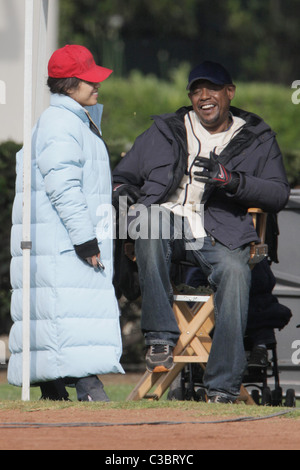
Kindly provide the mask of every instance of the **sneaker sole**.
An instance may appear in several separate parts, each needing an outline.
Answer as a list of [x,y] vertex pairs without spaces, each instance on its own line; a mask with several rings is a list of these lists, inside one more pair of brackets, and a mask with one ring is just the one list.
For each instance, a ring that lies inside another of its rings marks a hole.
[[166,368],[165,366],[157,366],[152,370],[151,371],[148,367],[147,370],[148,372],[153,373],[163,373],[170,372],[174,367],[174,366],[170,368]]
[[249,368],[252,369],[266,369],[271,366],[269,364],[267,365],[250,364],[248,364],[248,365],[248,370]]

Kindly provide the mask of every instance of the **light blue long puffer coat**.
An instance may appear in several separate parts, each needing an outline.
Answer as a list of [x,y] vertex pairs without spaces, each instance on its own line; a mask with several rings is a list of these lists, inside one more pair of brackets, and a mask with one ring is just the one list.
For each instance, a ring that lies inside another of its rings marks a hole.
[[[91,131],[85,109],[72,99],[61,95],[52,95],[50,107],[43,113],[33,132],[32,145],[32,202],[31,235],[33,246],[31,254],[31,384],[67,377],[85,377],[91,375],[124,372],[119,362],[121,354],[121,339],[119,321],[119,311],[112,282],[113,270],[112,214],[111,203],[111,177],[109,159],[104,142]],[[12,299],[11,312],[14,323],[10,335],[10,346],[11,356],[8,369],[8,380],[12,385],[22,386],[22,252],[20,246],[22,238],[22,171],[23,151],[17,155],[16,195],[13,210],[13,224],[11,240],[12,261],[11,266]],[[104,272],[97,271],[79,258],[74,251],[74,245],[79,245],[96,238],[98,239],[102,262],[106,268]],[[95,122],[100,126],[103,105],[97,105],[88,109]]]

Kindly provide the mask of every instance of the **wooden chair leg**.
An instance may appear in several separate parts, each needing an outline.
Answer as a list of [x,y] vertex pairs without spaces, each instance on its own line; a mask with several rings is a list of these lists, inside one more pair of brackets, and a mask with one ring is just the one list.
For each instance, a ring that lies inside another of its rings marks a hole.
[[[174,367],[170,372],[164,373],[154,373],[146,372],[127,399],[128,401],[135,400],[139,400],[143,398],[158,399],[163,395],[177,376],[189,361],[188,357],[195,354],[194,348],[201,356],[203,362],[207,362],[208,356],[208,351],[202,345],[196,335],[204,324],[210,321],[209,319],[214,309],[212,296],[209,301],[203,305],[198,314],[194,317],[190,318],[190,322],[186,321],[184,316],[179,310],[176,310],[177,318],[180,318],[179,328],[181,329],[182,333],[175,349],[174,350],[174,357],[177,357],[180,362],[176,363]],[[154,393],[148,395],[153,387],[155,387]],[[190,344],[191,346],[191,350],[185,350]]]
[[152,389],[155,384],[160,378],[162,375],[166,375],[161,373],[155,374],[148,372],[146,372],[138,383],[134,389],[130,394],[127,399],[127,401],[137,401],[142,399],[146,397],[147,393]]
[[[212,344],[212,339],[209,335],[214,327],[214,310],[213,295],[209,300],[198,309],[194,316],[187,304],[174,302],[174,311],[180,331],[182,332],[174,352],[174,358],[175,366],[171,371],[162,373],[154,373],[146,372],[128,397],[126,401],[137,401],[144,398],[152,400],[159,400],[167,390],[175,379],[181,372],[186,364],[194,362],[200,363],[204,369],[207,362]],[[243,402],[248,405],[255,405],[254,401],[246,389],[242,385],[240,396],[237,402],[239,403]]]
[[253,406],[257,406],[257,405],[247,390],[244,386],[241,386],[241,390],[240,395],[237,401],[237,403],[241,403],[242,402],[246,404],[247,405]]

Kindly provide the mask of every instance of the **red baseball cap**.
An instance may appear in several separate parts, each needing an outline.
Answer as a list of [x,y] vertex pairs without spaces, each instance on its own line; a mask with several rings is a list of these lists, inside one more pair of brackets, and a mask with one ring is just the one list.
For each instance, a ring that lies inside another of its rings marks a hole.
[[94,83],[102,82],[108,78],[113,71],[109,69],[96,65],[94,58],[90,51],[83,46],[75,45],[67,45],[62,48],[55,51],[51,57],[48,64],[48,75],[52,78],[75,78]]

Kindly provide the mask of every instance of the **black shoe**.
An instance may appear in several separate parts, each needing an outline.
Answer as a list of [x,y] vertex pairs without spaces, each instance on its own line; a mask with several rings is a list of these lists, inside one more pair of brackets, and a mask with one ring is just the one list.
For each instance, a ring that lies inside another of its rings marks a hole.
[[252,368],[263,369],[267,368],[269,366],[268,351],[265,347],[256,346],[252,351],[249,360],[248,364],[248,368]]
[[155,345],[151,345],[148,350],[146,356],[146,367],[149,372],[159,373],[163,372],[167,372],[173,369],[174,366],[173,353],[174,348],[167,344],[159,344]]
[[108,402],[110,401],[104,389],[103,383],[101,381],[97,376],[90,376],[82,378],[76,380],[76,389],[78,401],[89,402]]
[[69,395],[65,387],[65,385],[63,379],[57,379],[57,380],[45,382],[40,384],[42,395],[40,399],[40,400],[61,401],[72,401],[69,399]]
[[234,403],[233,400],[230,399],[224,396],[218,395],[217,395],[209,398],[208,403],[211,404],[232,404]]

